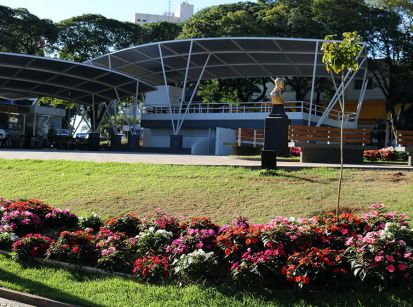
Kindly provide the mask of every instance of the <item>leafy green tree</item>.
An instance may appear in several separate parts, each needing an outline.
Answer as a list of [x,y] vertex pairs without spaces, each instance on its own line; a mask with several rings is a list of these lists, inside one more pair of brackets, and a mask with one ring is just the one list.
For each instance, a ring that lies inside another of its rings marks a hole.
[[[407,116],[408,105],[413,105],[413,90],[411,86],[413,79],[413,38],[412,27],[413,19],[410,11],[409,15],[405,9],[403,9],[391,5],[382,7],[376,6],[371,8],[369,19],[370,24],[366,39],[371,57],[369,61],[369,71],[373,74],[375,82],[379,87],[383,93],[386,99],[386,108],[390,115],[390,123],[394,132],[398,129],[408,129],[413,123],[413,119]],[[382,5],[393,1],[379,1]]]
[[143,42],[143,30],[141,26],[128,22],[123,22],[105,17],[100,15],[90,14],[75,17],[62,21],[57,24],[58,32],[58,39],[54,47],[60,58],[65,59],[82,62],[101,55],[117,50],[129,47]]
[[157,23],[148,23],[143,26],[143,39],[144,43],[173,40],[181,33],[182,29],[182,24],[179,24],[167,22],[159,22]]
[[241,3],[228,4],[210,7],[202,10],[197,13],[191,18],[185,22],[179,38],[208,37],[237,36],[262,36],[266,34],[256,15],[262,7],[262,5],[249,2]]
[[38,55],[44,55],[44,45],[53,43],[57,36],[57,31],[56,27],[51,20],[45,19],[41,19],[31,13],[27,10],[22,8],[14,9],[4,6],[0,6],[0,51],[7,52],[14,52]]
[[358,66],[357,57],[362,48],[361,39],[357,32],[348,32],[343,34],[343,38],[342,42],[332,41],[335,37],[334,35],[328,35],[325,37],[325,41],[322,45],[323,55],[322,61],[325,63],[327,72],[340,76],[342,81],[341,86],[342,89],[340,105],[341,109],[340,142],[340,172],[338,190],[336,215],[339,216],[340,202],[343,172],[343,165],[344,161],[343,156],[343,134],[345,110],[345,100],[344,77],[345,71],[357,71],[359,67]]

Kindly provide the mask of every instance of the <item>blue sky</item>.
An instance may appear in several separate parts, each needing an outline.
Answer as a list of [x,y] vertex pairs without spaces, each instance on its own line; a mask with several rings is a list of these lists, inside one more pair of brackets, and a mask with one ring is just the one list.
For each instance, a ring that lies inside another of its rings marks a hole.
[[[168,10],[168,0],[0,0],[0,4],[14,8],[21,7],[27,8],[29,11],[42,18],[46,18],[58,21],[87,13],[98,13],[110,18],[113,18],[124,21],[134,21],[134,12],[161,14]],[[194,4],[196,11],[209,6],[230,3],[243,2],[247,0],[189,0],[189,4]],[[182,0],[171,0],[171,11],[174,12],[176,8]]]

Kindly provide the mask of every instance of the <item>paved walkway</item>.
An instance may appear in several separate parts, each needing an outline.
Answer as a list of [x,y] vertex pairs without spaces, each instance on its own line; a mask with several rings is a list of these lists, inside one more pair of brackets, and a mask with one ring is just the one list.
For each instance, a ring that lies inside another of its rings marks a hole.
[[32,307],[32,306],[34,307],[34,305],[30,305],[21,303],[19,302],[6,299],[0,297],[0,307]]
[[[260,161],[254,160],[243,159],[230,156],[207,156],[189,155],[167,154],[134,153],[116,152],[98,152],[76,151],[50,150],[22,150],[0,149],[0,158],[7,159],[26,159],[49,160],[62,160],[79,161],[102,162],[146,163],[153,164],[195,165],[218,166],[228,166],[247,167],[260,168]],[[409,167],[405,165],[373,164],[354,165],[346,164],[345,168],[382,169],[409,170],[413,171],[413,167]],[[277,162],[278,166],[282,168],[296,168],[319,167],[339,167],[339,164],[324,164],[310,163],[288,162]]]

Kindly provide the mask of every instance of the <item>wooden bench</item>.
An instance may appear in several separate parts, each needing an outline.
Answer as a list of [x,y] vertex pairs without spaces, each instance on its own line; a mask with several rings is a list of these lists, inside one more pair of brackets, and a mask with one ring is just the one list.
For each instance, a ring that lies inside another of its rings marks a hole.
[[[300,162],[319,163],[340,163],[340,128],[326,127],[290,126],[289,133],[289,147],[301,147]],[[344,163],[358,164],[363,162],[363,151],[372,147],[368,146],[371,142],[371,130],[367,129],[343,129],[343,139]]]
[[263,147],[264,141],[264,130],[262,129],[240,128],[238,128],[237,135],[237,146],[239,147],[243,146],[250,147],[258,148],[256,147]]
[[398,131],[396,132],[398,147],[395,147],[396,151],[407,152],[408,154],[408,164],[409,166],[413,166],[412,156],[413,154],[413,131],[409,131],[405,130],[406,131]]

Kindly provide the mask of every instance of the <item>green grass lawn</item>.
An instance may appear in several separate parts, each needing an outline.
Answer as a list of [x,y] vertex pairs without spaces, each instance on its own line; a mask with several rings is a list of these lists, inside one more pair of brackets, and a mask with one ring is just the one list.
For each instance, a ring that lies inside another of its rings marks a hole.
[[209,286],[193,285],[178,287],[174,285],[156,285],[140,284],[135,281],[116,277],[106,277],[47,266],[33,265],[29,267],[24,267],[7,257],[0,255],[0,285],[12,289],[45,296],[70,303],[91,306],[223,306],[376,306],[413,306],[413,295],[408,293],[400,294],[392,294],[380,293],[372,289],[361,293],[346,292],[336,293],[325,292],[321,293],[302,293],[295,291],[276,291],[272,294],[241,291],[222,285]]
[[[274,175],[262,171],[243,168],[219,167],[150,165],[140,164],[19,160],[0,160],[0,172],[1,176],[0,195],[9,198],[38,198],[58,207],[71,209],[78,214],[94,211],[106,218],[135,210],[141,215],[150,215],[159,207],[173,214],[188,216],[209,216],[215,221],[221,223],[229,222],[235,215],[240,214],[248,217],[255,222],[265,222],[276,215],[299,216],[308,216],[323,210],[335,209],[338,170],[325,168],[304,169],[297,171],[279,171]],[[343,188],[343,206],[358,209],[365,209],[370,204],[376,202],[384,203],[389,209],[403,211],[413,217],[413,172],[366,170],[345,170]]]
[[[220,223],[228,222],[237,214],[248,216],[255,222],[265,222],[275,215],[308,216],[327,209],[335,209],[338,170],[323,168],[294,171],[279,171],[274,174],[245,168],[153,165],[117,163],[101,163],[53,161],[0,160],[0,195],[9,198],[39,198],[55,206],[71,209],[78,214],[94,211],[106,218],[135,210],[141,215],[151,215],[157,207],[178,215],[193,216],[205,215]],[[362,293],[304,293],[279,291],[272,294],[264,293],[252,293],[222,286],[211,286],[143,285],[131,280],[98,276],[46,266],[22,266],[5,256],[0,256],[0,286],[37,294],[72,303],[95,306],[226,306],[413,306],[413,295],[379,293],[372,289]],[[390,210],[399,210],[413,216],[413,172],[362,170],[345,170],[344,177],[343,207],[357,209],[364,209],[373,202],[385,203]]]

